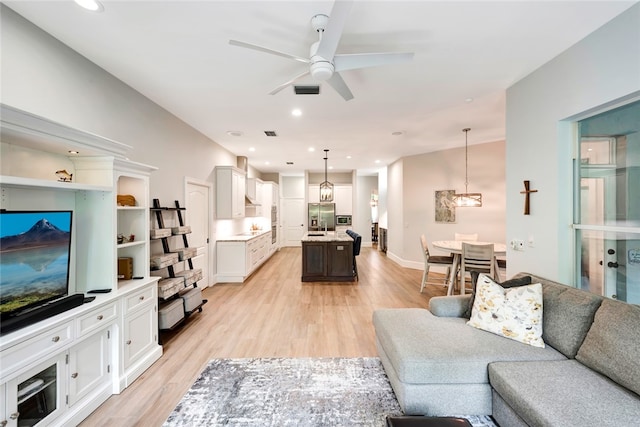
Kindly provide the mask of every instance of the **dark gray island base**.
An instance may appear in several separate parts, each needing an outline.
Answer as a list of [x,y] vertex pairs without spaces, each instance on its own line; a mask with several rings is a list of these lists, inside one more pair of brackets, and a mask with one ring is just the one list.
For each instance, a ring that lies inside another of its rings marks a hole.
[[307,282],[330,281],[330,282],[351,281],[355,281],[353,247],[353,239],[346,234],[328,231],[324,233],[314,233],[305,235],[302,239],[302,281]]

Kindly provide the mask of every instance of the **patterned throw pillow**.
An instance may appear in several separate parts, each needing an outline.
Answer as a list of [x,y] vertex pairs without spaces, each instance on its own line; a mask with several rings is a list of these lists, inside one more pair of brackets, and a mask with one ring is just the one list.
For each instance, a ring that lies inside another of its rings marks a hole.
[[502,287],[486,275],[481,274],[478,279],[475,298],[471,316],[467,324],[471,326],[527,344],[537,347],[546,347],[542,338],[543,303],[542,288],[541,283],[506,289]]
[[[461,317],[469,319],[471,315],[472,310],[475,299],[477,279],[481,273],[475,271],[471,271],[472,287],[471,296],[467,305],[464,312]],[[521,276],[523,277],[514,278],[498,283],[504,288],[508,288],[526,285],[532,284],[531,276]]]

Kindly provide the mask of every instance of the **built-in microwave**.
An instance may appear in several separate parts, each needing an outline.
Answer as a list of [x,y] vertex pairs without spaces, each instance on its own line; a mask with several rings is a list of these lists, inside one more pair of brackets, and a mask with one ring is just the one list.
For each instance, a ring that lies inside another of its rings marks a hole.
[[351,226],[352,224],[352,216],[350,215],[336,215],[336,226]]

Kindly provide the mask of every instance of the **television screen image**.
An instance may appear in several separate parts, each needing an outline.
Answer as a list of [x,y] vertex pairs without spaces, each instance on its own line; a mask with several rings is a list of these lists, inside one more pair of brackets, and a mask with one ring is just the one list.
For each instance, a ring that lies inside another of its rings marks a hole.
[[71,242],[72,211],[1,211],[0,216],[0,315],[4,318],[17,314],[30,308],[39,306],[46,302],[67,296],[69,286],[69,269]]

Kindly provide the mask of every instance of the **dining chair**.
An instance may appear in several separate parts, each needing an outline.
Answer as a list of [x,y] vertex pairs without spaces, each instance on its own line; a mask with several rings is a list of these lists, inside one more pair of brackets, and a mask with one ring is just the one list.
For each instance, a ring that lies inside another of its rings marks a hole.
[[465,291],[466,273],[470,273],[472,271],[476,271],[480,273],[484,273],[495,279],[496,277],[494,254],[494,244],[483,244],[481,245],[462,242],[462,249],[460,273],[460,293],[464,295]]
[[478,241],[478,234],[476,233],[471,234],[455,233],[453,238],[457,241]]
[[420,292],[422,292],[427,282],[429,270],[431,266],[447,267],[443,284],[445,287],[451,271],[451,267],[453,263],[453,256],[436,256],[430,255],[427,240],[423,233],[420,238],[424,262],[424,269],[421,284]]

